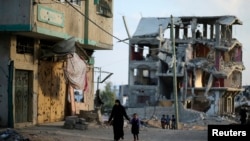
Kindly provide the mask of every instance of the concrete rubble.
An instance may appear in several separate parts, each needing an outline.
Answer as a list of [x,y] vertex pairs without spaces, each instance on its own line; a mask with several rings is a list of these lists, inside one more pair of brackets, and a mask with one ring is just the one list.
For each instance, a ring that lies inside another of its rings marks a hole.
[[[14,130],[12,129],[5,129],[0,132],[0,141],[40,141],[48,139],[48,141],[52,141],[56,140],[60,141],[76,139],[83,139],[87,141],[93,141],[91,140],[99,141],[110,140],[107,138],[112,138],[112,126],[105,124],[101,124],[97,122],[97,117],[95,113],[89,112],[83,112],[79,115],[75,116],[66,116],[65,121],[57,124],[52,123],[35,127],[26,128]],[[179,108],[180,116],[180,120],[181,128],[178,129],[180,133],[184,130],[188,131],[192,131],[199,132],[207,130],[207,125],[212,124],[225,124],[238,124],[237,116],[228,117],[226,116],[222,117],[218,116],[210,116],[204,113],[189,109]],[[138,113],[139,117],[143,122],[141,129],[142,136],[145,136],[151,132],[155,132],[156,129],[158,134],[162,134],[160,123],[160,118],[162,114],[167,114],[171,115],[175,113],[174,107],[164,107],[158,106],[156,107],[134,108],[128,108],[127,113],[130,117],[134,112]],[[130,129],[131,125],[124,119],[125,124],[124,127],[126,134],[130,133]],[[107,123],[108,115],[103,116],[103,123]],[[173,134],[170,129],[168,134]],[[40,140],[42,136],[44,139]],[[98,135],[95,134],[98,132]],[[93,138],[92,140],[89,138]]]
[[87,130],[88,126],[88,122],[85,122],[87,121],[83,118],[79,118],[78,116],[67,116],[65,120],[64,125],[63,127],[67,129],[76,129],[83,130]]
[[[179,115],[180,130],[207,130],[207,125],[212,124],[226,124],[224,125],[231,124],[239,124],[238,116],[237,115],[225,116],[212,116],[208,115],[205,113],[190,109],[185,109],[184,107],[180,107],[179,110]],[[138,113],[140,119],[145,122],[144,123],[145,127],[148,127],[161,128],[160,119],[162,115],[162,114],[169,115],[175,115],[175,111],[174,107],[165,107],[157,106],[155,107],[135,108],[128,108],[128,114],[132,116],[132,113]]]
[[29,139],[25,137],[20,134],[15,130],[14,129],[6,128],[8,129],[3,129],[1,130],[0,128],[0,141],[30,141]]

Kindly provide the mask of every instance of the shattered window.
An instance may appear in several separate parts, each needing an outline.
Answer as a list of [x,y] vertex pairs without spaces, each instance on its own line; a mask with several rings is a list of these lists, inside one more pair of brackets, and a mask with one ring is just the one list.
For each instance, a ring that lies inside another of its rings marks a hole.
[[150,97],[148,96],[138,96],[137,98],[137,102],[140,103],[145,103],[149,101],[150,99]]
[[139,70],[135,69],[134,69],[133,73],[134,71],[134,76],[137,76],[137,71]]
[[[70,3],[78,5],[81,5],[81,0],[68,0]],[[65,0],[57,0],[60,2],[65,2]]]
[[25,54],[25,53],[33,55],[34,51],[34,39],[32,38],[18,36],[17,38],[16,53],[21,54]]
[[[84,95],[83,91],[78,89],[74,89],[74,101],[78,103],[84,103]],[[68,100],[70,103],[71,99],[70,94],[68,94]]]
[[149,77],[149,71],[147,70],[143,70],[143,77]]
[[98,14],[105,17],[110,18],[114,17],[113,16],[112,9],[112,0],[98,0],[100,1],[95,1],[97,14]]

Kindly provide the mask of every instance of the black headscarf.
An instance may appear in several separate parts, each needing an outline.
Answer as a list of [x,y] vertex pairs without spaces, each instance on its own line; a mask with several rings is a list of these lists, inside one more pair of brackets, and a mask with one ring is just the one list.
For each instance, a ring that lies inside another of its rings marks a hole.
[[121,105],[121,103],[119,99],[117,99],[116,98],[115,103],[119,103],[117,104]]
[[116,98],[115,103],[115,104],[112,109],[111,114],[109,118],[109,122],[110,121],[113,119],[114,121],[118,120],[116,121],[122,121],[123,124],[123,117],[124,117],[128,120],[130,120],[125,110],[125,109],[118,98],[117,100]]

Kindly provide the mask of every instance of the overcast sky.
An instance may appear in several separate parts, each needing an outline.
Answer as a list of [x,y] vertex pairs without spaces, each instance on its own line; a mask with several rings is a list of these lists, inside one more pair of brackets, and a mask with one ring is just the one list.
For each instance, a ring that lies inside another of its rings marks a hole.
[[[172,15],[173,17],[182,16],[213,16],[234,15],[238,17],[243,23],[243,25],[236,25],[233,29],[233,33],[234,37],[238,39],[242,43],[243,47],[243,62],[246,69],[243,72],[243,85],[250,85],[250,50],[248,46],[250,45],[250,38],[248,34],[250,31],[250,18],[249,14],[250,8],[250,0],[114,0],[114,9],[113,13],[114,17],[113,28],[113,35],[121,39],[126,39],[128,36],[124,25],[123,18],[124,15],[131,37],[135,31],[141,17],[169,17]],[[105,82],[110,81],[114,85],[123,85],[128,84],[128,44],[117,42],[118,40],[114,38],[113,41],[113,50],[103,51],[97,51],[94,53],[95,61],[95,67],[100,67],[102,71],[111,72],[114,74]],[[99,85],[102,90],[105,83],[104,83]],[[104,78],[106,74],[102,74],[102,78]],[[96,77],[99,74],[95,74]]]

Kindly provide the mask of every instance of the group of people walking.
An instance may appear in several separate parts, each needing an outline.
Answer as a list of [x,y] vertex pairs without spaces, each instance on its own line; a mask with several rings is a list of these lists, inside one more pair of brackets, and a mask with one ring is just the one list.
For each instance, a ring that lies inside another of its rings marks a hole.
[[[113,127],[114,141],[119,141],[120,139],[124,139],[124,129],[123,131],[124,123],[124,117],[131,125],[131,132],[133,136],[134,141],[139,141],[139,134],[141,121],[140,120],[137,113],[134,113],[131,118],[127,115],[125,108],[121,105],[120,101],[118,100],[119,99],[115,100],[115,103],[113,107],[109,118],[108,121]],[[168,115],[162,115],[161,121],[161,125],[163,129],[176,129],[176,119],[174,115],[171,116],[171,117]]]
[[171,117],[167,114],[168,115],[163,114],[161,118],[161,125],[162,129],[176,129],[176,119],[174,115],[171,116]]
[[[139,139],[139,133],[141,121],[140,120],[137,113],[134,113],[132,117],[130,118],[127,114],[125,109],[121,104],[119,100],[117,99],[112,109],[111,114],[108,121],[110,124],[111,122],[113,126],[114,140],[115,141],[119,141],[120,139],[124,139],[124,133],[123,129],[124,125],[124,117],[126,118],[131,125],[131,132],[133,136],[134,140],[134,141],[138,141]],[[176,129],[176,120],[175,115],[172,115],[171,117],[167,114],[168,115],[163,114],[161,118],[161,125],[162,129]],[[243,106],[242,107],[239,112],[241,124],[249,124],[250,122],[246,120],[247,114],[247,108]],[[249,121],[250,117],[250,115],[248,119]]]

